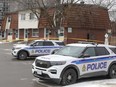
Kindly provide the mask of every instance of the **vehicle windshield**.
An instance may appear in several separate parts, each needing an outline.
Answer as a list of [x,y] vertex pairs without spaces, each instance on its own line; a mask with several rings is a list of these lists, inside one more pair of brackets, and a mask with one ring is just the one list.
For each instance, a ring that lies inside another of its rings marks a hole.
[[69,56],[75,57],[79,57],[84,49],[85,49],[85,47],[81,47],[73,46],[66,46],[62,48],[57,52],[54,54],[58,55]]

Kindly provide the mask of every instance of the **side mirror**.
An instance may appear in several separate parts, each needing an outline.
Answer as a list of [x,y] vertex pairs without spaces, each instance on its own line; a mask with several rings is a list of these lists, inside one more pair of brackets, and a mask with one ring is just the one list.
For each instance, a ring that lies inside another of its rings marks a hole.
[[36,45],[32,44],[30,46],[34,47]]
[[50,54],[54,54],[60,49],[55,49],[57,50],[55,50]]

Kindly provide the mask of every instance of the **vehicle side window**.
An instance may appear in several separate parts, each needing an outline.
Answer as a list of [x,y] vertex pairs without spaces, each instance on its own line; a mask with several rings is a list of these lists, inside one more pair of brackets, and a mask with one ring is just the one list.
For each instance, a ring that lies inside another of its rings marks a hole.
[[64,42],[55,42],[60,46],[64,46],[65,45]]
[[92,56],[96,56],[94,47],[89,47],[91,48],[87,48],[84,52],[84,53],[82,54],[87,55],[91,57]]
[[39,42],[35,42],[34,45],[35,46],[43,46],[43,41],[37,41]]
[[111,49],[116,55],[116,48],[110,48]]
[[96,47],[96,50],[97,56],[108,55],[109,55],[109,53],[105,47]]
[[43,41],[43,46],[54,46],[54,44],[53,43],[49,41],[45,41],[44,43]]

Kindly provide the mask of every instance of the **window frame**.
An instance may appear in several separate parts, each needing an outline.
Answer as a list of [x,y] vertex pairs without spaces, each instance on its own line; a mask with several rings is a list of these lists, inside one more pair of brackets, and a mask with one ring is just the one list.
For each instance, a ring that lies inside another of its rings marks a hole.
[[[54,43],[51,41],[44,41],[43,44],[43,46],[54,46]],[[44,43],[49,43],[48,42],[53,44],[51,45],[47,45]]]
[[21,15],[21,20],[26,20],[26,15],[27,14],[23,13]]
[[[39,37],[39,29],[32,29],[32,37]],[[37,31],[34,31],[34,30],[37,30]],[[37,31],[38,31],[38,32]],[[35,35],[34,35],[35,34]],[[36,35],[37,34],[37,35]]]
[[35,18],[35,14],[34,13],[30,13],[29,16],[29,17],[30,20],[34,20]]
[[116,55],[116,48],[114,47],[109,47],[111,51],[113,51]]
[[[101,54],[99,54],[101,52],[97,51],[98,48],[104,48],[105,49],[105,52],[106,54],[105,55],[110,55],[109,51],[106,49],[106,47],[96,47],[95,50],[96,51],[96,56],[104,56],[104,54],[101,55]],[[106,53],[106,52],[108,52]],[[101,50],[100,51],[101,51]],[[99,53],[98,52],[99,52]],[[107,54],[108,53],[108,54]]]
[[[90,57],[94,57],[97,56],[96,53],[95,47],[86,47],[82,53],[84,56],[85,51],[89,48],[93,48],[95,53],[95,55],[93,56],[90,55]],[[86,58],[85,56],[84,58]],[[88,58],[88,57],[87,56],[87,58]]]

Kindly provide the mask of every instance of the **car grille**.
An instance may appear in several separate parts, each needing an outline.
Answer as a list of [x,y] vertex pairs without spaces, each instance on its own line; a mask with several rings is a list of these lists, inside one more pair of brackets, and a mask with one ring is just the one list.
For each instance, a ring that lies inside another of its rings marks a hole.
[[45,61],[39,60],[37,59],[35,62],[35,64],[37,67],[48,68],[51,66],[50,62],[49,61]]

